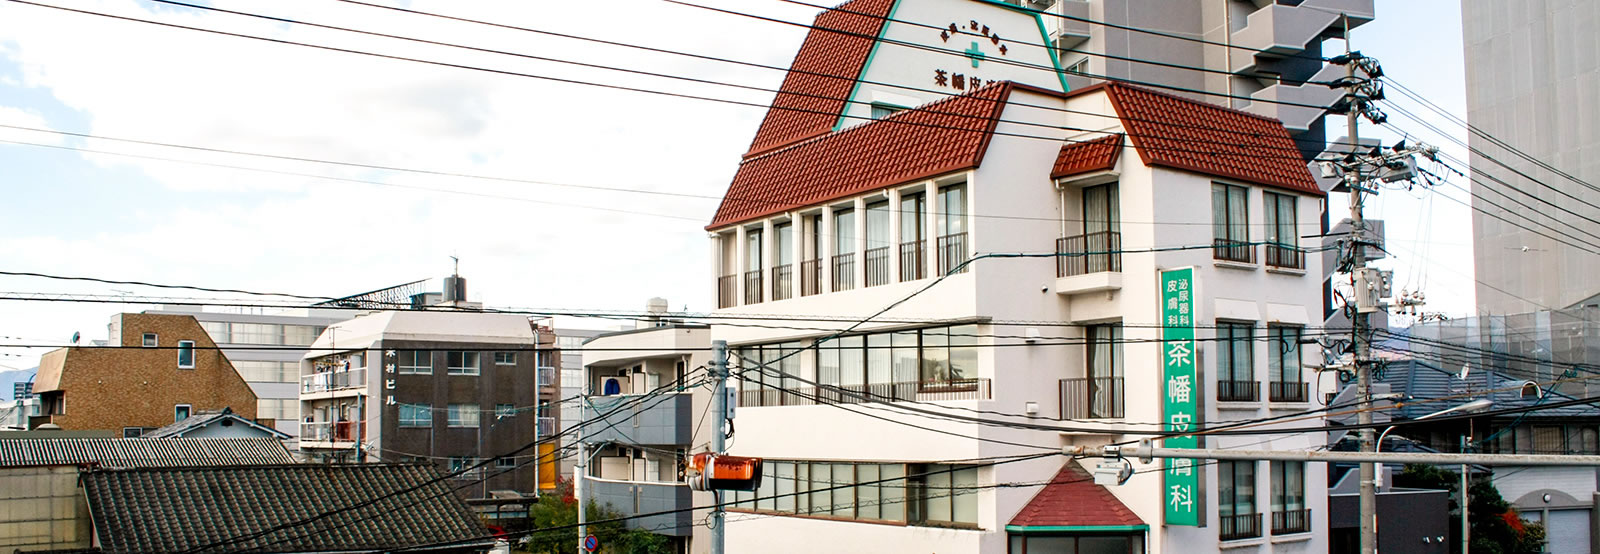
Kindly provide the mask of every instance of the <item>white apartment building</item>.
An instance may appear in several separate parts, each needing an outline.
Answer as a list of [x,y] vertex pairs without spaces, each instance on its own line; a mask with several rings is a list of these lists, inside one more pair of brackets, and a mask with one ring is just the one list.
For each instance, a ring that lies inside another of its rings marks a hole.
[[[1122,486],[1099,487],[1087,479],[1098,460],[1070,461],[1062,455],[986,466],[997,458],[1136,439],[1173,421],[1164,404],[1181,393],[1196,401],[1195,425],[1312,410],[1321,396],[1300,363],[1303,328],[1320,321],[1320,256],[1307,255],[1299,237],[1319,233],[1323,198],[1281,122],[1124,84],[1099,85],[1067,92],[1058,72],[994,61],[1050,54],[1035,16],[994,3],[969,0],[855,0],[819,16],[818,27],[852,30],[851,36],[812,30],[710,226],[720,317],[747,315],[713,326],[712,337],[729,341],[740,391],[731,453],[768,459],[762,490],[743,495],[727,527],[729,551],[802,552],[824,545],[835,551],[956,552],[1203,552],[1242,547],[1253,552],[1327,552],[1326,469],[1320,464],[1245,462],[1195,465],[1199,488],[1184,498],[1169,493],[1161,466],[1129,460],[1137,473]],[[1163,324],[1192,324],[1198,380],[1182,391],[1162,375],[1168,361]],[[1281,434],[1201,436],[1202,446],[1298,449],[1323,447],[1321,434]],[[901,90],[884,84],[923,83],[960,70],[967,87],[910,105],[878,105]],[[1164,318],[1161,271],[1191,269],[1186,320]],[[951,22],[948,35],[869,17],[892,10],[896,19]],[[893,304],[886,314],[814,349],[815,341]],[[1027,430],[979,423],[972,419],[1048,426]],[[773,321],[773,315],[805,315],[812,321]],[[1197,521],[1190,525],[1168,513],[1181,508]],[[884,36],[930,48],[880,44]],[[911,409],[948,414],[952,419],[906,413]],[[824,75],[862,75],[856,83]],[[1317,418],[1286,426],[1320,426]]]

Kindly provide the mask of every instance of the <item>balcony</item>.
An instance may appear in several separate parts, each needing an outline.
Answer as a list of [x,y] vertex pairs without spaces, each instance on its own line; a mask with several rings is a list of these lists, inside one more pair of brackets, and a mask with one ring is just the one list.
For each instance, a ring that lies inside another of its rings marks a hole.
[[960,272],[966,272],[968,268],[962,265],[968,258],[967,233],[962,232],[943,236],[938,238],[938,271],[940,276],[947,275],[960,266]]
[[538,437],[549,437],[554,436],[557,432],[557,421],[555,417],[547,416],[538,416],[536,420],[537,434]]
[[1256,264],[1255,253],[1255,246],[1243,240],[1225,239],[1219,238],[1214,240],[1214,246],[1213,251],[1215,260],[1248,264]]
[[1123,378],[1072,378],[1059,380],[1060,400],[1060,418],[1064,420],[1103,419],[1120,419],[1124,417],[1125,408]]
[[644,529],[653,533],[674,536],[690,536],[696,526],[693,520],[692,501],[692,493],[685,483],[660,482],[618,481],[586,477],[586,491],[596,503],[602,506],[608,505],[625,517],[641,514],[657,514],[626,519],[624,524],[631,529]]
[[1257,57],[1265,59],[1297,55],[1303,52],[1307,44],[1342,30],[1344,22],[1342,14],[1348,14],[1350,26],[1355,27],[1372,20],[1374,16],[1374,0],[1302,0],[1297,6],[1280,3],[1270,4],[1248,15],[1244,27],[1232,33],[1232,44],[1245,49],[1261,51],[1267,55],[1253,55],[1235,52],[1232,70],[1236,73],[1253,72]]
[[790,299],[793,294],[793,264],[784,264],[772,267],[773,278],[772,287],[772,298],[774,301]]
[[1061,9],[1060,13],[1068,17],[1048,17],[1044,20],[1053,22],[1054,28],[1051,32],[1051,37],[1056,47],[1063,50],[1070,50],[1077,47],[1091,37],[1090,8],[1088,0],[1060,0]]
[[1272,514],[1272,535],[1308,532],[1311,530],[1310,512],[1309,508],[1299,510],[1275,511]]
[[801,296],[808,296],[815,295],[821,293],[821,271],[820,260],[816,259],[811,259],[802,261],[801,268]]
[[[786,391],[773,388],[741,389],[739,396],[739,407],[798,406],[906,401],[986,400],[991,398],[990,383],[988,379],[973,378],[944,381],[925,381],[815,387],[786,387]],[[752,387],[757,385],[745,382],[744,387]]]
[[1308,384],[1303,382],[1279,382],[1275,381],[1269,383],[1269,400],[1273,402],[1291,402],[1302,403],[1308,401]]
[[691,442],[693,427],[691,393],[671,393],[640,401],[638,395],[616,395],[593,398],[583,410],[582,420],[595,422],[585,429],[585,440],[593,442],[616,442],[624,444],[655,445],[685,445]]
[[1268,244],[1266,248],[1266,265],[1273,268],[1300,270],[1305,270],[1305,250],[1296,247],[1273,244]]
[[904,242],[900,245],[900,278],[901,282],[919,280],[926,277],[926,241],[920,240]]
[[725,275],[718,278],[717,286],[718,308],[729,308],[737,305],[737,283],[735,275]]
[[1237,540],[1261,537],[1261,514],[1244,514],[1242,515],[1223,515],[1219,517],[1219,540]]
[[301,393],[315,393],[366,387],[366,369],[354,369],[348,371],[326,372],[303,376]]
[[[1291,132],[1306,131],[1326,113],[1328,108],[1344,98],[1344,89],[1330,88],[1322,84],[1346,76],[1345,67],[1329,64],[1311,76],[1306,83],[1288,80],[1275,82],[1249,94],[1251,102],[1242,109],[1258,115],[1281,120]],[[1272,69],[1258,63],[1256,69],[1263,72]]]
[[1254,402],[1259,400],[1260,382],[1253,380],[1219,380],[1217,382],[1217,400],[1233,402]]
[[744,272],[744,303],[748,305],[761,303],[763,300],[763,273],[760,269]]
[[537,380],[538,386],[543,387],[552,387],[556,385],[557,379],[557,368],[542,366],[536,368]]
[[361,426],[366,422],[342,421],[337,422],[323,422],[301,423],[299,438],[302,444],[309,442],[325,442],[329,443],[346,442],[356,442],[359,438]]
[[1121,272],[1121,241],[1119,232],[1098,232],[1081,235],[1058,238],[1056,242],[1057,277],[1068,277],[1103,272]]
[[834,255],[832,259],[832,290],[836,292],[855,288],[855,261],[853,253]]
[[887,284],[892,281],[890,258],[890,247],[883,247],[873,248],[865,250],[866,274],[866,281],[865,286],[871,287]]

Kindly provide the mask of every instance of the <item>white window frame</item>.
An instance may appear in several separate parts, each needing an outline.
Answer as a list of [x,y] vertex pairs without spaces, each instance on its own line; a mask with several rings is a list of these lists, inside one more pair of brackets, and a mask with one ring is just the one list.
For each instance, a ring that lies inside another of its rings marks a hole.
[[[512,366],[516,365],[516,352],[502,352],[494,352],[494,364],[498,366]],[[502,360],[503,355],[507,359],[503,362]]]
[[[398,420],[398,426],[401,428],[429,428],[433,427],[432,409],[430,404],[404,403],[402,406]],[[426,423],[422,424],[417,424],[415,419],[409,419],[405,417],[407,407],[411,408],[414,410],[420,409],[427,415],[425,419]]]
[[[178,343],[178,369],[192,369],[196,368],[196,356],[195,352],[196,342],[191,340],[180,340]],[[189,354],[189,364],[185,365],[183,360],[185,348]]]
[[[447,375],[479,375],[481,371],[481,354],[476,351],[446,351],[446,357]],[[453,366],[449,360],[452,354],[457,354],[461,355],[463,365],[459,366]],[[470,354],[471,362],[468,366],[467,359]]]
[[[174,422],[179,422],[194,416],[194,411],[191,404],[174,404]],[[184,410],[188,414],[182,419],[177,418],[177,413],[180,408]]]
[[423,350],[401,350],[399,356],[400,360],[404,360],[405,353],[409,352],[412,356],[412,363],[416,364],[419,357],[426,361],[426,365],[407,365],[402,362],[397,364],[397,373],[404,375],[432,375],[432,352]]
[[452,428],[478,428],[481,424],[481,415],[479,411],[479,406],[475,404],[449,404],[447,407],[447,427]]
[[154,333],[142,333],[142,346],[148,348],[154,348],[159,346],[158,334]]

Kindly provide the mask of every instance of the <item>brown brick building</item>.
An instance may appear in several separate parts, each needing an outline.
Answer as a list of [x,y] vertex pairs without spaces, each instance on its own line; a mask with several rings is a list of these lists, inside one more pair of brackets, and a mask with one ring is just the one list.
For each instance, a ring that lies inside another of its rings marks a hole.
[[229,409],[245,418],[256,419],[257,397],[192,315],[137,314],[127,313],[114,316],[110,325],[110,347],[67,347],[50,352],[42,358],[34,387],[43,404],[44,415],[31,418],[30,428],[50,422],[68,430],[104,429],[121,430],[128,434],[163,426],[203,410]]

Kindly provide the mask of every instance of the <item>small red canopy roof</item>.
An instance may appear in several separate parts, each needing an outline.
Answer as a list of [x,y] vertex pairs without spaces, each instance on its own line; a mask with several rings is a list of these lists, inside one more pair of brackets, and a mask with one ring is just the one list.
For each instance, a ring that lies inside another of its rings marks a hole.
[[1109,170],[1115,167],[1121,151],[1123,135],[1115,134],[1099,138],[1068,143],[1061,148],[1051,174],[1051,178],[1060,178],[1097,171]]
[[1041,527],[1057,528],[1086,527],[1100,528],[1113,527],[1138,528],[1147,525],[1108,490],[1093,482],[1093,478],[1073,460],[1067,460],[1054,478],[1029,501],[1006,526],[1009,531],[1026,531],[1018,528]]

